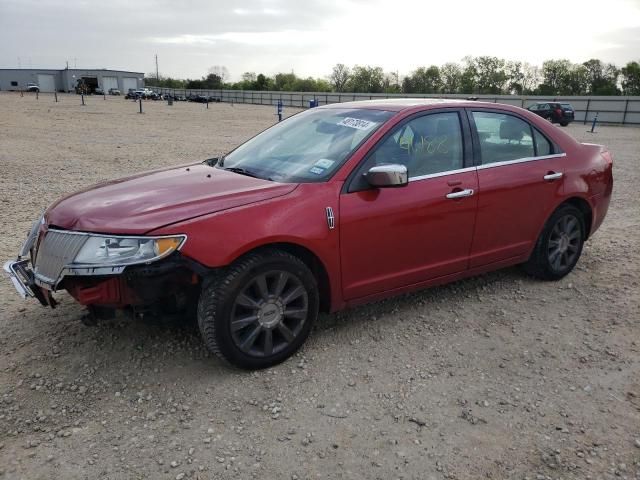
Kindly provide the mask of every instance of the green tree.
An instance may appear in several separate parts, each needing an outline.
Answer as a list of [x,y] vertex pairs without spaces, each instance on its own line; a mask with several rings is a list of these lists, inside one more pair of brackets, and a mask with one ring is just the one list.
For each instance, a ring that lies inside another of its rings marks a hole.
[[475,62],[473,57],[468,56],[463,59],[464,65],[462,72],[460,76],[460,93],[477,93],[477,79],[478,73]]
[[265,74],[259,73],[261,74],[258,74],[254,83],[254,89],[260,91],[265,90],[269,90],[272,84],[272,80],[264,75]]
[[613,64],[604,64],[598,59],[590,59],[582,64],[586,71],[586,78],[588,82],[586,92],[593,95],[614,95],[619,94],[617,83],[619,75],[618,69]]
[[522,64],[522,94],[533,94],[538,86],[542,81],[541,73],[539,67],[526,62]]
[[486,94],[500,94],[505,92],[508,77],[505,71],[505,60],[496,57],[486,56],[481,56],[474,59],[477,73],[476,84],[477,93]]
[[505,67],[505,71],[507,78],[507,93],[513,93],[519,95],[523,94],[524,88],[525,76],[524,72],[523,63],[518,61],[513,62],[507,62]]
[[539,93],[545,95],[552,95],[563,94],[568,88],[569,77],[572,66],[571,61],[564,59],[559,60],[548,60],[544,62],[542,66],[543,82],[539,88]]
[[572,65],[559,92],[557,93],[564,95],[580,95],[587,94],[589,86],[588,72],[584,65]]
[[384,73],[382,67],[362,66],[355,65],[353,68],[351,77],[348,83],[348,89],[353,92],[382,93],[384,90]]
[[395,72],[388,72],[384,74],[383,87],[385,93],[393,93],[391,94],[401,93],[402,91],[399,78],[399,72],[397,71]]
[[621,69],[622,83],[622,87],[624,95],[640,95],[640,65],[637,61],[633,61],[626,64],[626,66]]
[[445,63],[440,69],[440,73],[442,85],[442,92],[450,94],[458,93],[461,87],[462,73],[460,66],[456,63]]
[[349,81],[351,74],[350,68],[343,64],[339,63],[334,66],[330,75],[329,79],[335,91],[339,92],[343,92]]
[[295,74],[293,72],[289,73],[279,73],[275,75],[274,89],[280,91],[293,91],[297,78]]
[[440,69],[434,65],[427,68],[421,67],[417,69],[403,80],[403,92],[408,93],[424,93],[429,94],[441,92],[442,82],[440,75]]

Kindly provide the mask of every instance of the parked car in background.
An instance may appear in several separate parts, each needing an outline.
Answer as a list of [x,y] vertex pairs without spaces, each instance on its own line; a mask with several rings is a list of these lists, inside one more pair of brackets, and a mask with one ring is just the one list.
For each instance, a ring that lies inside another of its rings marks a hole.
[[102,87],[96,87],[94,91],[94,94],[99,95],[104,95],[104,89],[103,91]]
[[111,95],[120,96],[121,94],[120,90],[117,88],[110,88],[109,90],[109,94]]
[[92,319],[111,315],[117,307],[142,315],[196,310],[201,335],[208,349],[231,364],[248,369],[265,368],[287,359],[303,344],[320,311],[329,312],[521,263],[527,273],[544,280],[558,280],[571,272],[579,260],[584,243],[600,226],[608,210],[613,185],[611,153],[603,146],[579,142],[540,117],[518,107],[485,102],[413,99],[397,99],[333,104],[307,110],[276,124],[220,158],[103,183],[57,200],[36,220],[17,259],[4,265],[19,294],[54,307],[53,291],[66,290],[77,302],[88,307]]
[[38,84],[30,82],[31,83],[27,83],[25,90],[29,92],[39,92],[40,88]]
[[562,126],[566,126],[574,120],[574,110],[571,104],[567,103],[551,102],[538,102],[529,106],[528,110],[546,119],[552,123],[558,123]]
[[138,98],[146,99],[150,98],[154,92],[150,90],[145,88],[146,89],[131,90],[125,95],[125,99],[140,99]]

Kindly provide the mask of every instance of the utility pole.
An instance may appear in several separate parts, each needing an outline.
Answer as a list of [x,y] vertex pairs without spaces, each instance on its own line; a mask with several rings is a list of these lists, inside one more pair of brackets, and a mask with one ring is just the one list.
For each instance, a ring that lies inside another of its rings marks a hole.
[[159,78],[158,61],[158,56],[159,55],[155,54],[156,73],[156,81],[159,82]]

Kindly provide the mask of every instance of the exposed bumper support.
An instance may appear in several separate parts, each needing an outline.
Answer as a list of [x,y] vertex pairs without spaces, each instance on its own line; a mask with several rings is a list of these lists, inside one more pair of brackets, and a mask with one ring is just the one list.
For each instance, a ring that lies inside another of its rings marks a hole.
[[19,295],[23,298],[31,297],[35,296],[32,290],[27,285],[34,280],[31,272],[28,268],[28,260],[23,260],[21,261],[7,261],[4,265],[3,269],[7,273]]
[[18,293],[22,298],[26,298],[30,297],[35,298],[44,306],[50,306],[54,308],[56,303],[49,291],[43,291],[43,289],[36,285],[33,272],[29,266],[29,260],[17,260],[15,261],[9,261],[4,264],[3,269],[9,277]]

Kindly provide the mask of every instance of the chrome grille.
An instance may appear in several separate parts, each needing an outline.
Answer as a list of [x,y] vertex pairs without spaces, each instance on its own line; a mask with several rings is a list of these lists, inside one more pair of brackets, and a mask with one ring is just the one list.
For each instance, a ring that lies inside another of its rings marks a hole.
[[65,266],[73,261],[79,251],[87,239],[86,235],[54,230],[49,230],[41,241],[37,253],[34,272],[36,279],[55,287]]

